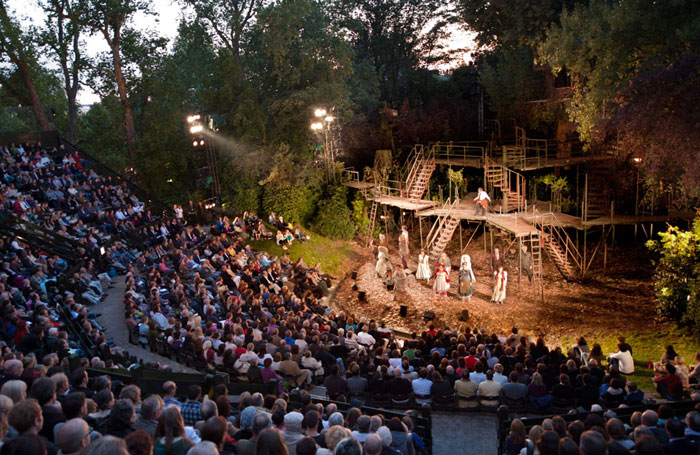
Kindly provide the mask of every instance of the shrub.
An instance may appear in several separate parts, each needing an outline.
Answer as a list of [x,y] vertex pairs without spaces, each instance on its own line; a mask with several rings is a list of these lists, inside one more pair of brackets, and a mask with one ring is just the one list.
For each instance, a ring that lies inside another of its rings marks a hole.
[[654,240],[647,242],[647,246],[653,251],[659,254],[659,259],[653,262],[656,267],[654,279],[658,313],[696,327],[700,327],[700,303],[699,299],[700,271],[700,216],[694,220],[693,227],[690,231],[684,231],[671,225],[667,231],[659,233],[660,240]]
[[319,202],[318,212],[315,220],[313,224],[314,230],[327,237],[333,239],[349,239],[353,237],[355,232],[355,226],[352,220],[353,214],[347,205],[347,188],[343,186],[332,186],[327,189],[328,196]]

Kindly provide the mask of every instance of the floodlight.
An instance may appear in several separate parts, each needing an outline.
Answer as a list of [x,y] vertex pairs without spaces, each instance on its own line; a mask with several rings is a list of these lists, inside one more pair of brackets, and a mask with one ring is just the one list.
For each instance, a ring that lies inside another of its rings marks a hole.
[[642,158],[638,157],[634,157],[633,160],[634,162],[638,164],[642,162]]
[[202,140],[200,140],[199,145],[202,146],[206,143],[205,142],[202,138]]
[[311,128],[312,130],[317,131],[323,129],[323,124],[319,122],[316,122],[311,124]]
[[187,121],[188,123],[192,123],[200,119],[201,118],[199,114],[195,114],[197,115],[192,115],[187,117]]
[[193,134],[199,133],[203,131],[203,126],[201,125],[192,125],[194,126],[190,127],[190,133]]
[[317,108],[315,111],[315,116],[320,118],[325,116],[327,113],[327,111],[325,109],[321,108]]
[[192,144],[195,148],[198,144],[198,143],[195,139],[195,142],[194,140]]
[[328,116],[324,118],[325,122],[331,122],[335,120],[335,117],[331,116]]

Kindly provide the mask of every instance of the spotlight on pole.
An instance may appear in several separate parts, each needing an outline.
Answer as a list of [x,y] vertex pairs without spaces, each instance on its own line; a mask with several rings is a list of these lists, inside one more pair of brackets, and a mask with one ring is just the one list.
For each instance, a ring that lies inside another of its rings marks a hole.
[[201,125],[194,125],[190,127],[190,133],[193,134],[199,133],[203,131],[203,126]]
[[187,123],[192,123],[200,119],[201,118],[199,114],[195,114],[197,115],[192,115],[187,117]]
[[311,124],[311,129],[315,131],[318,131],[323,129],[323,124],[319,122],[316,122]]
[[321,118],[326,116],[327,112],[326,109],[321,108],[317,108],[314,112],[316,117],[317,117]]
[[202,138],[202,140],[200,140],[199,145],[202,146],[206,143],[205,142]]
[[195,139],[195,142],[194,140],[192,144],[195,148],[198,144],[198,143]]
[[329,123],[335,120],[335,117],[331,116],[326,116],[324,120],[325,122],[329,122]]

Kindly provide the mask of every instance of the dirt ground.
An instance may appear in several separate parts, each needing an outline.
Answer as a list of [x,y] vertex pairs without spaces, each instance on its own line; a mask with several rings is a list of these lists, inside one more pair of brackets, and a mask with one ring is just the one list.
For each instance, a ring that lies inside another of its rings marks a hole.
[[[545,254],[544,269],[544,300],[524,275],[518,283],[517,264],[517,253],[505,256],[506,268],[509,272],[509,283],[505,303],[501,305],[491,303],[492,283],[490,272],[490,255],[485,252],[482,239],[477,237],[466,252],[471,258],[476,280],[471,302],[461,299],[456,292],[458,278],[456,270],[460,257],[458,245],[449,250],[453,268],[450,278],[451,288],[447,297],[436,300],[432,288],[432,282],[417,282],[412,274],[408,279],[405,293],[388,292],[374,270],[374,262],[371,252],[358,246],[357,262],[348,265],[346,277],[341,281],[332,301],[333,306],[356,316],[385,321],[388,327],[408,333],[415,332],[419,333],[428,326],[422,317],[425,310],[436,312],[435,327],[442,327],[446,325],[452,328],[477,327],[498,332],[509,332],[512,327],[517,327],[521,333],[544,337],[547,342],[555,342],[563,337],[590,336],[644,329],[663,329],[664,323],[657,318],[653,306],[653,289],[651,283],[651,264],[642,243],[608,250],[607,276],[602,277],[602,267],[594,267],[586,282],[566,282]],[[409,268],[414,273],[419,249],[413,244]],[[390,244],[390,259],[393,264],[401,264],[395,247]],[[467,322],[459,321],[458,316],[462,309],[468,309],[470,318]],[[399,317],[399,308],[402,304],[408,307],[407,317]],[[366,292],[366,302],[360,302],[357,298],[359,290]],[[353,270],[358,272],[357,279],[353,281],[349,273]],[[354,283],[358,291],[352,289]]]

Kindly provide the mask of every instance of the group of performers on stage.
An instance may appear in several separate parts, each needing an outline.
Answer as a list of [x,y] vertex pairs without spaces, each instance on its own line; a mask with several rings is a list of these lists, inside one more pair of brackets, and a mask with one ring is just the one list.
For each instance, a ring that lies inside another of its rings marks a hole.
[[[384,280],[390,290],[396,289],[400,290],[404,289],[406,276],[410,274],[408,263],[410,253],[408,232],[406,227],[402,226],[398,241],[398,248],[401,259],[401,266],[394,267],[389,259],[387,242],[385,234],[380,234],[378,244],[375,250],[376,265],[375,270],[378,276]],[[449,256],[443,252],[432,269],[430,255],[421,250],[415,274],[417,280],[433,281],[433,287],[435,294],[435,299],[446,297],[450,286],[450,274],[452,266]],[[508,282],[508,273],[504,268],[503,257],[499,247],[495,247],[491,259],[491,267],[493,275],[493,289],[491,301],[495,303],[501,304],[505,301]],[[465,254],[460,257],[458,293],[461,298],[470,300],[474,292],[473,285],[476,281],[469,255]],[[521,268],[531,281],[532,278],[532,259],[527,247],[523,246],[521,254]]]

